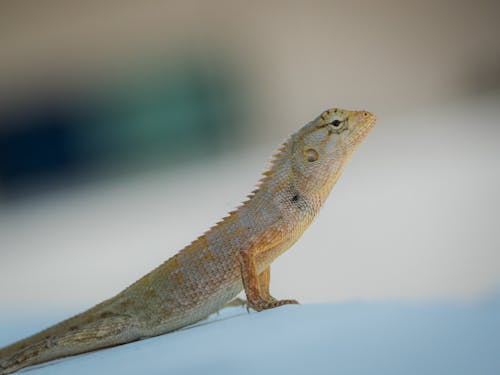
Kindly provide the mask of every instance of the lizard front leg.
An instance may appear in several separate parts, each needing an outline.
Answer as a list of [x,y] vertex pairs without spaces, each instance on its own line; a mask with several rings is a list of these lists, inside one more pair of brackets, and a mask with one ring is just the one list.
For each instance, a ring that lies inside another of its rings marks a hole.
[[239,258],[242,278],[245,291],[247,298],[247,305],[257,311],[281,306],[287,304],[295,304],[299,303],[295,300],[288,299],[284,300],[277,300],[271,296],[269,292],[270,276],[270,267],[269,267],[259,275],[257,272],[255,261],[255,255],[253,251],[241,251]]
[[272,301],[276,301],[276,299],[270,295],[270,266],[267,267],[267,268],[258,275],[260,288],[262,297],[267,300]]
[[[270,295],[269,287],[270,285],[270,266],[258,275],[261,292],[265,300],[276,301],[276,299]],[[234,307],[247,306],[248,304],[246,300],[240,298],[236,298],[231,301],[225,304],[220,310],[230,307]]]

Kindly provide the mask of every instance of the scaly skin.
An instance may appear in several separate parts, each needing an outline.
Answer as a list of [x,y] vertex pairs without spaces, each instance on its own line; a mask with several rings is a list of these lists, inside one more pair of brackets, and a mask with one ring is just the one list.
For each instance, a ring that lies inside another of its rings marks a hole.
[[329,109],[303,127],[285,142],[274,157],[271,168],[265,173],[260,185],[241,206],[173,257],[117,295],[74,317],[0,350],[0,374],[8,374],[25,367],[62,357],[104,348],[170,332],[203,319],[220,309],[244,289],[250,307],[258,311],[297,302],[293,300],[278,300],[269,295],[270,263],[295,243],[316,215],[352,154],[374,126],[375,116],[367,112]]

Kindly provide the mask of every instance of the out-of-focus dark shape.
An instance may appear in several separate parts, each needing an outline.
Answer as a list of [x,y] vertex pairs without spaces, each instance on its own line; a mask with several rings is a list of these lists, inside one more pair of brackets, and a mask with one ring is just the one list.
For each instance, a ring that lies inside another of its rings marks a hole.
[[243,125],[241,113],[241,95],[230,69],[220,66],[204,66],[198,62],[187,61],[173,67],[136,72],[84,92],[72,92],[53,94],[48,98],[26,101],[4,112],[0,118],[0,188],[5,198],[15,198],[36,191],[42,186],[62,181],[66,182],[91,176],[114,175],[123,171],[138,170],[159,165],[168,165],[216,153],[224,138],[235,136]]

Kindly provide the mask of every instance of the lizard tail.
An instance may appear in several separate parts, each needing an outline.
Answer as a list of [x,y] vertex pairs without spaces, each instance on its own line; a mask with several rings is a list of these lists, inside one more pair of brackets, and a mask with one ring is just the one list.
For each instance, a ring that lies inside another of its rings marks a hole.
[[72,355],[93,351],[99,349],[136,340],[140,337],[134,335],[130,316],[116,315],[110,312],[103,311],[99,305],[81,314],[77,315],[27,338],[12,344],[0,350],[0,375],[6,375],[25,367]]

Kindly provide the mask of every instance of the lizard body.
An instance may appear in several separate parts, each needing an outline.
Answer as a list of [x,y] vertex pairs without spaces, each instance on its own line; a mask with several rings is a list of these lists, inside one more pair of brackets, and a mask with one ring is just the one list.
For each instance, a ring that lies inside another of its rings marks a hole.
[[331,109],[326,111],[291,136],[282,146],[274,157],[271,167],[264,175],[257,189],[250,194],[245,202],[204,234],[164,263],[115,296],[84,312],[43,331],[0,350],[0,374],[5,375],[24,367],[67,356],[100,349],[170,332],[208,317],[236,297],[241,290],[245,290],[249,306],[258,311],[297,302],[293,300],[277,300],[269,294],[270,264],[296,241],[310,224],[322,205],[353,152],[374,126],[375,116],[367,112]]

